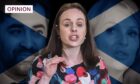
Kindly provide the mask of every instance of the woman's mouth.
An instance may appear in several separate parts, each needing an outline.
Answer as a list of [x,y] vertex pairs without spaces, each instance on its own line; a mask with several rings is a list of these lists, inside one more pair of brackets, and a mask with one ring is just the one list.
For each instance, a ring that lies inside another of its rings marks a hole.
[[79,36],[77,35],[70,35],[69,38],[70,41],[77,41],[79,38]]

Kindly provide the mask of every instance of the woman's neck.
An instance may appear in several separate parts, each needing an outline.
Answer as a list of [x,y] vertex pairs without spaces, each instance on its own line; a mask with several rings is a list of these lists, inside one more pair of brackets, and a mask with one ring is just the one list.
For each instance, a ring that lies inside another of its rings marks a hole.
[[66,60],[65,59],[65,64],[68,66],[72,66],[80,63],[83,62],[82,53],[81,55],[80,47],[76,47],[72,48],[63,48],[63,56],[64,56]]

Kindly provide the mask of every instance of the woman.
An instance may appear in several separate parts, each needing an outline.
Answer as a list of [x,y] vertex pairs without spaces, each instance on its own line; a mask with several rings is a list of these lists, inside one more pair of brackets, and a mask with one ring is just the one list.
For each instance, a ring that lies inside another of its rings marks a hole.
[[68,3],[64,5],[63,5],[58,12],[56,17],[54,23],[52,31],[51,36],[45,55],[41,56],[38,57],[34,62],[32,68],[32,72],[33,74],[29,82],[31,84],[37,83],[42,84],[50,84],[48,83],[55,84],[82,84],[110,84],[109,76],[108,76],[106,67],[105,66],[104,62],[95,55],[95,47],[93,47],[89,29],[89,23],[85,11],[81,5],[77,3]]

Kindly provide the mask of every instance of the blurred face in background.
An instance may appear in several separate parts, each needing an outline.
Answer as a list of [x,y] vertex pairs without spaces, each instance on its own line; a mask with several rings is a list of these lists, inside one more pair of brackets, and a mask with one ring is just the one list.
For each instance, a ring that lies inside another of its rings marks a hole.
[[[102,33],[95,38],[98,48],[109,55],[110,56],[118,61],[119,61],[124,64],[128,66],[131,66],[134,61],[139,45],[139,28],[137,23],[134,17],[132,16],[128,18],[112,27],[107,29],[107,30]],[[107,23],[106,25],[107,25],[111,23]]]
[[[17,64],[12,70],[10,71],[16,70],[18,71],[13,74],[24,75],[26,75],[29,68],[34,58],[34,56],[30,56],[46,46],[47,29],[47,25],[48,21],[45,19],[41,19],[37,14],[33,13],[34,14],[29,14],[29,16],[25,17],[24,15],[20,14],[11,14],[11,17],[4,16],[4,21],[3,21],[0,26],[0,43],[1,47],[0,51],[1,55],[1,61],[5,68],[9,68],[9,67],[14,65]],[[28,24],[28,26],[24,24],[20,23],[20,21],[18,21],[12,18],[13,17],[15,17],[19,19],[24,22],[27,22]],[[40,6],[39,5],[40,12],[44,15],[45,15],[45,10]],[[20,62],[22,63],[16,64],[21,61],[23,62]],[[28,15],[27,13],[26,15]]]

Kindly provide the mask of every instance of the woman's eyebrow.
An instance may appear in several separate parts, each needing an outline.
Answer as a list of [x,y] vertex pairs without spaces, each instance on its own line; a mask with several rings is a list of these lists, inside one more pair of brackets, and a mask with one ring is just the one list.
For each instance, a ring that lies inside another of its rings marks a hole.
[[[66,21],[71,21],[71,19],[67,18],[63,20],[63,22]],[[77,21],[81,20],[84,21],[84,19],[82,18],[78,18]]]
[[69,21],[71,20],[67,18],[62,21],[64,21],[68,20]]
[[84,21],[84,19],[83,18],[79,18],[76,20],[80,20]]

